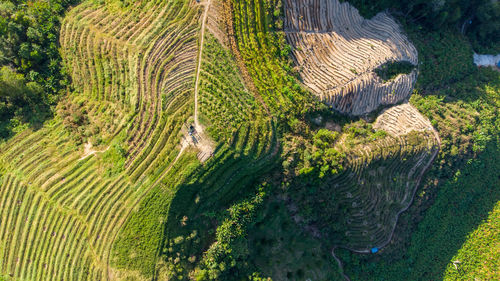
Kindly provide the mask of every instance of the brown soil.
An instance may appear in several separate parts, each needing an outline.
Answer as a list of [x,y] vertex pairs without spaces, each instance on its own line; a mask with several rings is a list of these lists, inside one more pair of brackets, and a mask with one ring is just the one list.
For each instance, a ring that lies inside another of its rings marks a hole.
[[417,50],[408,40],[396,22],[386,13],[380,13],[373,18],[368,20],[360,16],[358,11],[348,3],[341,3],[337,0],[305,0],[299,1],[285,0],[285,30],[287,41],[292,47],[292,54],[295,62],[299,69],[305,85],[317,96],[340,112],[353,115],[362,115],[370,112],[382,105],[394,104],[403,100],[409,96],[417,77],[417,69],[407,75],[400,75],[392,81],[385,83],[375,74],[374,69],[390,61],[408,61],[415,65],[419,64]]
[[80,161],[88,157],[97,153],[101,153],[105,152],[110,148],[109,146],[103,150],[97,150],[93,149],[93,145],[92,145],[89,140],[84,146],[84,151],[83,156],[78,160]]

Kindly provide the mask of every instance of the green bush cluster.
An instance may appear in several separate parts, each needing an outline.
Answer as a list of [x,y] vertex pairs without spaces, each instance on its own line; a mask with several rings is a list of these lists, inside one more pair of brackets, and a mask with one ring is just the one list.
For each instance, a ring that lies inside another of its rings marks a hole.
[[267,184],[263,184],[259,189],[256,195],[251,198],[235,204],[228,209],[228,214],[217,228],[215,236],[215,241],[205,253],[200,263],[200,267],[195,270],[195,280],[201,281],[204,280],[238,280],[242,279],[257,280],[258,272],[251,272],[248,264],[249,254],[248,244],[247,240],[248,230],[255,221],[256,214],[261,206],[267,194],[269,187]]
[[310,178],[314,181],[314,179],[321,179],[327,176],[331,176],[337,174],[343,170],[342,164],[346,154],[344,154],[335,149],[335,144],[338,136],[338,132],[332,132],[326,129],[321,129],[313,136],[312,145],[305,148],[302,153],[297,175]]
[[[40,1],[10,0],[0,2],[0,67],[2,67],[2,74],[0,78],[0,88],[6,89],[0,94],[0,123],[10,123],[10,119],[15,118],[24,122],[38,124],[50,116],[50,106],[56,102],[59,93],[67,84],[59,49],[59,34],[61,17],[68,7],[78,1],[72,0]],[[8,137],[11,131],[7,125],[1,125],[0,137]]]
[[409,62],[407,61],[398,61],[396,62],[389,62],[383,65],[376,69],[375,68],[375,73],[385,82],[392,80],[401,74],[408,74],[412,72],[415,68],[415,66]]

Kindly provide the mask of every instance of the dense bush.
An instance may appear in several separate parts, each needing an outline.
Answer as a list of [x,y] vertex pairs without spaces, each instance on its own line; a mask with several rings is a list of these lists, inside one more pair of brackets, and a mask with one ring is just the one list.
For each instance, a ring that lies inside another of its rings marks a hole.
[[229,208],[227,216],[217,228],[215,241],[205,253],[198,269],[195,271],[196,281],[209,280],[236,280],[253,277],[257,278],[257,273],[251,271],[247,262],[249,254],[247,238],[249,228],[254,223],[256,214],[266,196],[269,186],[265,184],[259,188],[258,193],[252,198],[245,200],[234,205]]
[[11,118],[16,118],[22,122],[39,123],[50,115],[49,106],[54,104],[60,91],[66,85],[64,73],[59,52],[59,33],[61,16],[70,5],[79,1],[75,0],[36,1],[16,0],[7,0],[0,3],[0,65],[2,69],[0,84],[4,90],[0,96],[0,122],[7,123],[0,131],[0,136],[5,137],[10,134],[9,125]]
[[484,0],[475,0],[471,1],[459,0],[445,0],[441,1],[427,0],[396,1],[392,0],[369,1],[368,0],[346,0],[357,8],[364,17],[371,18],[379,12],[388,9],[392,11],[397,15],[405,19],[412,24],[418,24],[429,30],[439,30],[452,27],[457,31],[464,33],[471,39],[476,51],[496,53],[500,52],[500,4],[498,1]]
[[380,68],[375,69],[375,73],[385,82],[389,81],[397,77],[398,75],[403,74],[407,74],[411,73],[415,66],[409,62],[405,61],[399,61],[397,62],[393,62],[387,63],[379,67]]
[[[312,138],[312,140],[304,142],[293,150],[293,155],[287,156],[293,158],[297,165],[294,173],[301,177],[305,180],[316,183],[325,177],[335,175],[343,170],[342,164],[345,157],[346,156],[334,148],[338,136],[338,132],[332,132],[326,129],[320,129]],[[292,168],[289,166],[290,160],[285,160],[284,163],[285,168]]]

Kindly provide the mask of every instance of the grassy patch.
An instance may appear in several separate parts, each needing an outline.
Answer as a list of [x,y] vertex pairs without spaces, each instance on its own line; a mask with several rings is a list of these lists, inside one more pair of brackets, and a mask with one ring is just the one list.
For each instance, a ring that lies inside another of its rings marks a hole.
[[500,273],[498,269],[500,265],[498,257],[500,253],[500,243],[497,243],[500,236],[500,200],[489,214],[488,219],[483,222],[480,226],[468,235],[467,239],[458,252],[450,261],[446,269],[443,280],[470,280],[474,279],[487,280],[496,280],[500,279]]
[[[157,260],[160,253],[159,249],[161,245],[163,230],[166,222],[171,201],[175,194],[176,190],[176,184],[164,186],[158,185],[142,200],[140,204],[131,214],[126,223],[118,235],[113,247],[113,256],[112,265],[118,268],[123,268],[140,271],[145,277],[151,278],[154,273]],[[167,176],[170,182],[175,183],[185,180],[185,172],[191,170],[185,166],[195,165],[196,155],[190,154],[181,158],[172,168]]]

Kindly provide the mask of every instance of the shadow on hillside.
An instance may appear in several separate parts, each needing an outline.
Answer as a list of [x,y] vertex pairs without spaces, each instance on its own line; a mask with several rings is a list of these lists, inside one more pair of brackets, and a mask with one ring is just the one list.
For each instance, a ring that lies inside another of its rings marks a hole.
[[[440,188],[432,205],[422,214],[415,213],[415,208],[401,217],[397,232],[398,236],[397,240],[380,254],[376,256],[355,255],[343,250],[340,256],[346,265],[346,273],[354,280],[401,280],[401,276],[407,276],[405,280],[441,280],[448,265],[467,240],[467,236],[483,222],[500,199],[500,162],[498,161],[500,154],[496,143],[490,143],[487,149],[477,159],[470,161],[463,167],[459,169],[455,176],[440,184]],[[422,215],[420,223],[418,216]]]
[[36,102],[34,103],[25,105],[21,107],[10,104],[6,105],[4,104],[0,106],[0,141],[6,141],[16,134],[17,131],[22,128],[27,127],[33,130],[37,130],[43,127],[44,122],[54,117],[54,113],[48,104],[41,102]]
[[[228,207],[235,202],[255,192],[255,188],[262,178],[269,174],[271,170],[275,168],[280,151],[274,156],[269,157],[265,154],[259,158],[255,158],[255,151],[245,154],[220,144],[215,151],[214,156],[202,165],[189,173],[189,178],[172,192],[172,197],[169,205],[167,218],[162,230],[162,234],[158,250],[159,258],[167,260],[172,257],[169,248],[188,257],[202,255],[215,240],[215,230]],[[179,237],[189,237],[195,233],[196,239],[192,240],[187,239],[181,243],[174,241]],[[192,270],[193,264],[181,261],[183,267]],[[273,139],[274,145],[277,140]]]

